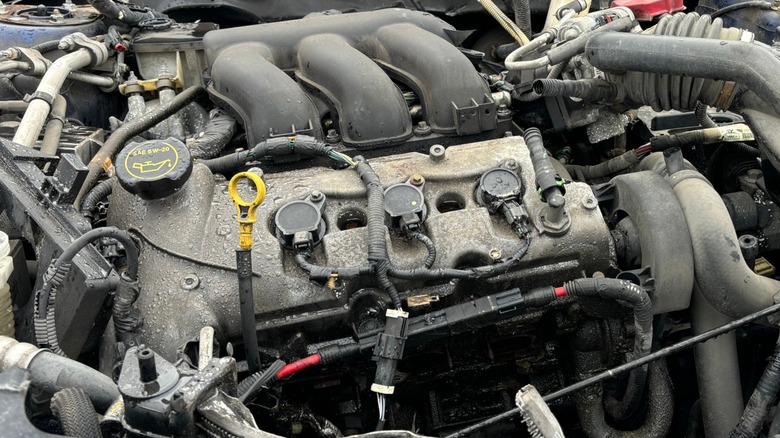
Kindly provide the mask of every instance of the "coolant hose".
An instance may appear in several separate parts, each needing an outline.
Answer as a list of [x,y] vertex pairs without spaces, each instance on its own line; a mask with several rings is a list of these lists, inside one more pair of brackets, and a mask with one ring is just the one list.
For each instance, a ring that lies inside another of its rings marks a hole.
[[575,395],[576,404],[580,422],[586,435],[593,438],[661,438],[667,436],[672,421],[674,404],[673,399],[672,382],[668,374],[665,360],[659,360],[649,365],[648,393],[648,402],[647,415],[644,422],[638,429],[631,431],[616,430],[606,422],[602,404],[603,388],[599,385],[584,389]]
[[384,192],[378,176],[370,165],[365,160],[359,159],[356,169],[367,190],[368,204],[367,226],[368,230],[368,258],[370,265],[374,267],[379,286],[388,294],[395,308],[401,311],[402,303],[399,294],[388,275],[391,265],[388,254],[384,220],[385,215],[384,204]]
[[[737,350],[736,336],[734,331],[694,346],[694,359],[701,403],[701,412],[704,434],[708,438],[725,438],[738,422],[744,408]],[[712,307],[702,294],[699,286],[694,286],[690,309],[692,333],[698,335],[731,322],[734,319],[724,315]]]
[[51,107],[50,119],[47,124],[42,142],[40,152],[49,155],[56,155],[58,149],[62,131],[64,126],[67,107],[67,103],[64,97],[58,94],[55,98]]
[[74,207],[79,209],[84,197],[97,181],[103,171],[109,168],[114,157],[124,145],[134,137],[153,127],[173,115],[193,101],[208,95],[204,87],[194,86],[183,91],[175,97],[167,104],[158,106],[152,110],[126,123],[112,133],[108,139],[87,165],[88,174],[74,202]]
[[78,70],[93,63],[93,53],[86,49],[80,49],[63,56],[52,63],[41,80],[31,101],[18,127],[13,139],[15,143],[30,147],[35,143],[51,110],[55,97],[60,94],[61,87],[71,72]]
[[81,388],[88,396],[99,412],[105,412],[114,401],[120,397],[118,389],[111,378],[86,365],[25,343],[19,342],[12,338],[5,336],[0,336],[0,373],[16,366],[28,371],[33,385],[50,393],[54,393],[65,388]]
[[774,303],[773,298],[780,290],[780,282],[757,274],[746,264],[739,248],[738,238],[734,226],[727,209],[720,196],[704,177],[698,172],[686,169],[673,174],[668,179],[680,204],[687,223],[693,246],[695,280],[704,296],[715,309],[726,315],[737,318],[765,309]]
[[84,391],[79,388],[66,388],[55,393],[51,400],[51,410],[61,421],[65,436],[74,437],[98,437],[102,436],[97,414],[90,400]]
[[780,340],[778,340],[778,344],[765,370],[758,383],[756,388],[750,398],[739,423],[731,434],[731,438],[753,438],[759,436],[770,409],[774,404],[780,389]]

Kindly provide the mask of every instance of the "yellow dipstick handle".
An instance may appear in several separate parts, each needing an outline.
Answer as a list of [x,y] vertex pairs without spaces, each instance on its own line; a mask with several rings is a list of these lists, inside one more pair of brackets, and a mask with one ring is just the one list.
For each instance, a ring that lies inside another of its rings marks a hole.
[[[260,176],[254,173],[248,172],[242,172],[233,176],[230,181],[228,187],[228,194],[235,204],[237,208],[237,221],[239,224],[239,245],[241,249],[248,250],[252,248],[253,237],[252,235],[253,225],[256,221],[255,213],[257,208],[264,200],[266,193],[266,187]],[[254,200],[248,202],[242,198],[238,192],[238,182],[245,178],[254,184],[257,194]]]

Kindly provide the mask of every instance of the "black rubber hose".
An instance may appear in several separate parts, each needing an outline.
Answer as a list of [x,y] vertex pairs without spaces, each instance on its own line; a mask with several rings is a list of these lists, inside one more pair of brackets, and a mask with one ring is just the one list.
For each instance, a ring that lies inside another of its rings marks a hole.
[[51,40],[34,45],[30,47],[30,48],[39,52],[43,54],[49,52],[53,50],[58,49],[60,42],[59,40]]
[[384,202],[384,192],[378,176],[365,160],[359,159],[356,169],[367,190],[368,204],[367,226],[368,230],[368,259],[370,264],[375,270],[378,284],[390,297],[395,308],[401,311],[402,305],[399,293],[389,278],[388,272],[391,268],[385,236],[385,230],[384,219],[385,215]]
[[774,353],[771,357],[767,366],[747,404],[739,423],[731,433],[731,438],[753,438],[758,436],[761,431],[769,413],[769,409],[773,406],[780,390],[780,339]]
[[51,400],[50,406],[52,411],[61,421],[65,436],[89,438],[102,436],[97,414],[90,400],[84,391],[79,388],[66,388],[55,393]]
[[511,0],[511,3],[514,15],[514,21],[525,35],[529,36],[532,34],[530,0]]
[[714,128],[719,126],[710,118],[707,112],[708,106],[700,101],[698,101],[695,110],[695,115],[698,122],[702,128]]
[[66,358],[47,351],[43,351],[35,355],[27,368],[30,373],[30,379],[33,385],[47,392],[54,393],[66,388],[80,388],[88,395],[98,412],[105,412],[120,396],[117,386],[111,378],[88,366],[71,359]]
[[210,119],[204,129],[202,135],[194,139],[187,144],[193,159],[210,159],[218,156],[233,137],[236,131],[237,122],[233,117],[219,110],[213,110],[210,115]]
[[539,79],[533,82],[533,91],[540,96],[563,96],[579,98],[591,102],[614,102],[622,99],[624,93],[621,86],[617,84],[598,79],[567,80],[551,79]]
[[295,254],[295,261],[302,270],[308,274],[311,279],[320,280],[327,280],[330,276],[334,274],[343,279],[348,279],[370,274],[374,272],[373,268],[368,266],[360,267],[338,268],[315,265],[308,261],[310,253],[303,252]]
[[[648,355],[651,350],[653,334],[653,318],[652,303],[647,292],[640,287],[628,281],[609,278],[587,278],[568,282],[563,285],[567,295],[578,296],[601,297],[625,302],[632,306],[634,314],[635,337],[634,342],[633,359],[637,359]],[[643,398],[647,375],[647,367],[641,367],[632,371],[628,378],[626,390],[623,396],[620,400],[608,397],[606,407],[615,418],[625,419],[634,411]]]
[[730,5],[719,9],[709,14],[713,20],[716,18],[734,11],[747,8],[753,8],[765,10],[774,10],[773,3],[764,1],[748,1]]
[[639,159],[635,151],[632,150],[625,153],[598,164],[589,166],[569,165],[565,166],[569,173],[579,175],[586,180],[596,179],[614,175],[625,170],[629,169],[639,163]]
[[209,96],[204,87],[194,86],[184,90],[167,103],[163,104],[123,125],[111,134],[108,139],[87,165],[88,173],[84,183],[74,203],[74,207],[79,208],[84,197],[97,181],[103,171],[110,166],[117,152],[129,141],[134,137],[155,126],[178,112],[194,100]]
[[672,421],[674,408],[674,398],[672,388],[672,382],[668,374],[665,360],[661,360],[651,363],[649,367],[647,416],[643,424],[635,430],[631,431],[616,430],[606,422],[602,404],[603,392],[600,386],[586,389],[576,394],[575,398],[581,426],[587,436],[595,438],[661,438],[667,436]]
[[81,207],[81,214],[86,217],[92,219],[98,203],[104,200],[112,193],[114,183],[117,177],[111,177],[99,183],[87,193],[82,202]]
[[760,157],[761,151],[757,148],[748,144],[740,142],[735,142],[730,144],[732,144],[734,148],[746,154],[756,158]]

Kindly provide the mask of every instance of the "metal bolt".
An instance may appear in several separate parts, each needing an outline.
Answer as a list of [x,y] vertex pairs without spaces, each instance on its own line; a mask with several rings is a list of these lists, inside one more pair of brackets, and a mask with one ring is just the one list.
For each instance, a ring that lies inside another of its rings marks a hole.
[[490,258],[494,261],[498,261],[501,259],[502,255],[501,251],[498,249],[491,249],[489,253]]
[[436,144],[431,147],[429,151],[429,156],[431,160],[438,162],[445,160],[446,149],[442,145]]
[[74,47],[75,43],[75,42],[71,37],[67,36],[63,38],[62,38],[59,43],[58,45],[58,49],[61,50],[65,51],[70,50]]
[[584,207],[589,210],[596,208],[597,204],[597,202],[594,198],[590,197],[585,197],[582,201]]
[[310,197],[311,201],[317,202],[323,199],[323,193],[317,190],[311,192]]
[[512,113],[505,104],[501,104],[498,108],[496,113],[498,117],[503,119],[504,118],[511,117]]
[[505,165],[506,169],[511,170],[517,170],[519,167],[519,163],[514,159],[510,159],[506,161]]
[[420,136],[427,135],[431,133],[431,128],[426,121],[420,121],[417,126],[413,129],[414,134]]
[[425,181],[422,175],[418,174],[414,174],[410,179],[410,183],[415,186],[422,186]]
[[340,141],[340,136],[336,130],[334,129],[329,129],[327,132],[326,138],[326,142],[329,143],[336,143]]
[[180,284],[180,287],[185,290],[191,290],[195,289],[200,285],[200,281],[199,277],[195,274],[189,274],[183,278]]

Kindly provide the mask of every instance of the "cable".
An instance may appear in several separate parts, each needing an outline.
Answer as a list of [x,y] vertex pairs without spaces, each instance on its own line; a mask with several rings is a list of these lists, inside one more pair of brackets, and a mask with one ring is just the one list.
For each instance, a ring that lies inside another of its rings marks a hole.
[[521,44],[521,46],[529,44],[530,41],[520,28],[501,11],[492,0],[477,0],[487,11],[517,42]]
[[[132,282],[137,279],[139,253],[135,244],[127,232],[114,227],[103,227],[88,231],[74,241],[64,249],[62,253],[53,264],[54,271],[60,271],[64,265],[70,264],[75,256],[85,247],[97,239],[106,237],[115,239],[121,243],[126,251],[128,267],[125,273]],[[48,304],[49,294],[53,286],[61,286],[55,282],[47,281],[41,287],[38,309],[39,315],[46,315]]]
[[[659,359],[666,357],[723,334],[734,330],[757,320],[764,318],[780,311],[780,304],[776,304],[762,310],[700,334],[650,354],[639,359],[633,360],[561,389],[548,395],[543,398],[546,403],[578,391],[589,386],[605,381]],[[501,414],[482,421],[447,436],[444,438],[463,438],[476,431],[512,418],[520,414],[519,408],[515,408]]]
[[[127,231],[135,235],[155,249],[171,256],[199,265],[231,272],[237,272],[237,269],[233,267],[194,258],[164,247],[154,242],[138,228],[130,227]],[[262,277],[261,273],[253,270],[252,275],[256,277]]]
[[756,8],[766,10],[773,10],[775,9],[771,3],[763,1],[748,1],[746,2],[738,3],[727,6],[717,10],[709,14],[713,20],[718,17],[740,9],[749,8]]
[[281,368],[276,374],[276,379],[280,380],[299,371],[312,367],[321,363],[321,357],[319,353],[317,353],[304,358],[288,364]]

